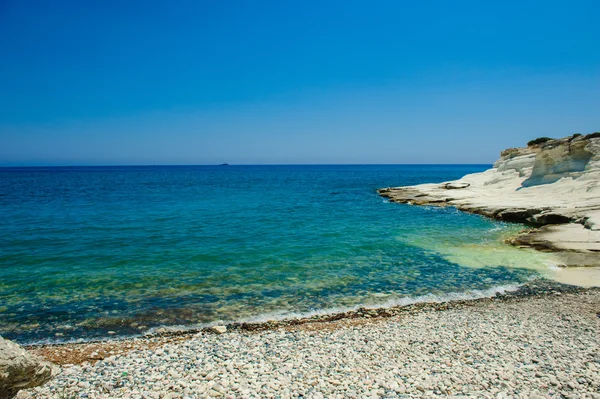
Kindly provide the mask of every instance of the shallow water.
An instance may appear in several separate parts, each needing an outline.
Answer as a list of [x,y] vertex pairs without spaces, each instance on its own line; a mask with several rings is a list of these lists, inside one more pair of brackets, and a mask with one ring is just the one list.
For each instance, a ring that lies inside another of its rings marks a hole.
[[517,285],[550,269],[553,260],[535,252],[508,247],[501,240],[522,228],[445,208],[420,207],[388,203],[375,193],[378,187],[445,181],[487,169],[488,165],[448,166],[382,165],[376,166],[283,166],[59,168],[0,168],[0,334],[23,343],[45,340],[64,340],[138,334],[160,325],[186,325],[280,317],[366,305],[393,304],[424,296],[471,295],[491,294],[498,287]]

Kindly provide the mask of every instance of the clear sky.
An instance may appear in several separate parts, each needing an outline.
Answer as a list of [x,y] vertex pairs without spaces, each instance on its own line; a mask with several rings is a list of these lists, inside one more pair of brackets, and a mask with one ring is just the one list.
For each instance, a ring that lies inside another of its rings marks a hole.
[[530,1],[357,1],[353,0],[289,1],[63,1],[0,0],[0,165],[203,164],[360,163],[492,163],[503,148],[521,145],[538,136],[559,136],[600,131],[600,0]]

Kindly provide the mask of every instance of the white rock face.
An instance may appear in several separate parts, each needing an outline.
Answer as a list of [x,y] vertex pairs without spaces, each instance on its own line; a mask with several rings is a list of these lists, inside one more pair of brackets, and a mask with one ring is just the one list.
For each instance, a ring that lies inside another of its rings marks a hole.
[[35,387],[44,384],[52,378],[53,374],[53,365],[29,353],[15,343],[4,339],[0,336],[0,399],[8,399],[14,397],[19,390]]
[[531,154],[523,155],[512,158],[498,160],[494,165],[495,168],[497,168],[498,172],[501,172],[514,170],[518,172],[520,176],[524,176],[529,173],[530,174],[535,162],[536,155],[533,153]]
[[[481,173],[467,175],[457,181],[380,190],[380,194],[395,202],[421,205],[454,206],[462,210],[507,221],[531,223],[537,225],[556,225],[551,228],[543,229],[519,237],[512,242],[517,245],[526,245],[543,250],[588,253],[585,264],[600,264],[600,172],[600,138],[595,134],[586,136],[572,136],[522,148],[515,148],[502,151],[500,159],[495,163],[493,168]],[[447,186],[466,188],[448,190]]]
[[598,166],[596,163],[600,158],[600,154],[595,143],[598,139],[587,140],[581,136],[579,137],[553,140],[543,145],[538,153],[536,154],[532,172],[528,179],[523,182],[523,186],[528,186],[548,183],[552,183],[566,177],[578,178],[585,174],[598,170]]

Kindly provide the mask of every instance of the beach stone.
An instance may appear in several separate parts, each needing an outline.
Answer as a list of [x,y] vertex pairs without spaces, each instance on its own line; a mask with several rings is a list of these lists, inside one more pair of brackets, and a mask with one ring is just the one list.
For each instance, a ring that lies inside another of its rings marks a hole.
[[469,183],[451,182],[450,182],[443,185],[443,188],[448,190],[457,189],[463,189],[469,187],[470,185]]
[[217,325],[219,326],[213,326],[209,329],[214,333],[219,334],[223,334],[227,332],[227,327],[222,325]]
[[54,368],[52,364],[36,356],[31,354],[15,343],[0,337],[0,399],[8,399],[15,396],[19,390],[31,388],[42,385],[51,379],[55,373]]

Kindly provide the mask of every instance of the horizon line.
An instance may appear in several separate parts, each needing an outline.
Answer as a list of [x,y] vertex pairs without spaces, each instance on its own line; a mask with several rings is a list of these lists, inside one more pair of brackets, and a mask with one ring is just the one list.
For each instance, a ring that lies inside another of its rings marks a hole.
[[0,169],[19,168],[90,168],[145,167],[197,167],[201,166],[212,167],[225,167],[248,166],[405,166],[414,166],[418,165],[423,166],[467,166],[471,165],[475,166],[492,165],[494,163],[313,163],[292,163],[288,164],[229,164],[225,165],[221,164],[104,164],[106,165],[99,164],[87,165],[83,164],[79,165],[0,165]]

